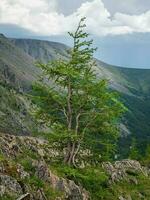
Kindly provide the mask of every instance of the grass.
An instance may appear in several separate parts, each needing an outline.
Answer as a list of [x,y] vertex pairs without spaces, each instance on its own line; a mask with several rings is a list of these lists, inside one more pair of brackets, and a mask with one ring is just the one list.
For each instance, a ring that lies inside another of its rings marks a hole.
[[30,172],[35,172],[35,170],[33,166],[32,165],[32,160],[29,158],[25,158],[21,159],[19,163],[23,166],[25,171]]

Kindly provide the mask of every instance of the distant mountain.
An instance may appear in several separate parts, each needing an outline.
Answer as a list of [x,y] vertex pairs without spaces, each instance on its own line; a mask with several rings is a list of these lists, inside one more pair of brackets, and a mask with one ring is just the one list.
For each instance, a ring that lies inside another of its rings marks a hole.
[[[35,127],[34,122],[29,112],[30,103],[25,94],[30,91],[31,83],[38,78],[40,71],[39,69],[35,67],[35,62],[39,61],[46,63],[50,60],[61,58],[68,58],[68,48],[66,45],[54,42],[26,39],[8,39],[4,36],[0,35],[0,98],[0,121],[1,119],[0,131],[7,132],[25,134],[29,134]],[[119,91],[123,101],[129,110],[123,120],[122,127],[123,132],[125,136],[120,143],[124,145],[123,151],[129,147],[132,137],[136,137],[140,145],[144,145],[150,140],[149,136],[150,130],[150,81],[150,70],[124,68],[113,66],[107,64],[97,60],[97,66],[95,70],[100,79],[103,77],[108,79],[112,89]]]
[[31,85],[32,81],[36,79],[38,74],[39,74],[39,69],[35,68],[34,64],[35,60],[21,49],[16,46],[5,37],[2,35],[0,35],[0,72],[1,79],[0,79],[2,83],[6,83],[15,88],[15,89],[28,90]]
[[67,52],[69,49],[70,48],[65,45],[60,43],[54,42],[44,41],[40,40],[24,39],[11,39],[11,42],[16,46],[23,50],[23,51],[29,55],[37,61],[39,61],[43,63],[47,63],[48,61],[53,60],[60,58],[64,58],[68,57],[68,53]]

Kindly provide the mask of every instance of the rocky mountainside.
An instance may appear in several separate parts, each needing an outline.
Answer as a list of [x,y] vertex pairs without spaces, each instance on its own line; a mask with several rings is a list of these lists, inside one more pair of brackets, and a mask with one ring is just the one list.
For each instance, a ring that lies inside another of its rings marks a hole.
[[88,167],[81,169],[66,168],[60,164],[56,165],[56,160],[61,158],[61,153],[57,146],[52,146],[45,140],[34,138],[33,137],[17,136],[8,135],[0,133],[0,199],[5,200],[72,200],[95,200],[99,199],[108,200],[128,200],[141,199],[149,200],[150,192],[150,169],[142,166],[139,162],[132,160],[117,161],[114,163],[107,162],[97,165],[95,169]]
[[11,42],[16,46],[23,50],[26,53],[36,60],[42,62],[42,63],[46,63],[51,60],[54,60],[60,58],[66,58],[68,57],[68,53],[67,52],[69,49],[70,48],[65,45],[60,43],[55,42],[43,41],[39,40],[25,39],[11,39]]
[[[34,64],[38,61],[46,63],[50,60],[60,58],[68,59],[68,47],[62,44],[53,42],[27,39],[8,39],[4,36],[0,35],[0,110],[0,118],[1,122],[0,126],[0,130],[7,133],[22,134],[29,134],[37,128],[30,114],[30,102],[26,96],[30,91],[32,82],[38,78],[40,71]],[[150,120],[149,122],[150,110],[150,97],[149,93],[150,89],[150,70],[134,69],[130,69],[113,66],[107,64],[97,60],[97,66],[95,70],[99,78],[103,77],[109,80],[111,88],[118,91],[121,95],[122,100],[128,108],[126,115],[123,120],[121,127],[125,136],[122,141],[124,145],[123,154],[127,148],[130,144],[132,136],[136,138],[141,148],[146,145],[149,140]]]
[[27,137],[15,137],[15,136],[0,134],[0,147],[1,151],[0,156],[0,198],[4,200],[4,199],[19,200],[52,200],[56,199],[59,200],[63,199],[74,200],[88,200],[89,196],[88,192],[80,186],[76,185],[74,181],[65,179],[62,177],[60,177],[53,173],[50,168],[50,162],[58,155],[57,150],[55,153],[54,148],[49,148],[47,142],[39,139]]

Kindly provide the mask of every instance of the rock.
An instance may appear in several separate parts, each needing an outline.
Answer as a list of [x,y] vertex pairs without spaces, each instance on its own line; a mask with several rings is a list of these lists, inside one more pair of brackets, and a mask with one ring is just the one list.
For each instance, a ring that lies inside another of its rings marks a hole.
[[128,160],[117,161],[113,164],[109,162],[104,162],[102,165],[103,167],[107,172],[110,176],[110,180],[112,183],[117,182],[123,180],[123,179],[128,181],[129,182],[134,184],[138,184],[138,183],[135,177],[129,177],[129,175],[135,175],[141,173],[145,176],[148,176],[148,169],[145,169],[147,168],[141,166],[141,165],[138,161],[132,160],[130,160],[126,159]]
[[3,195],[6,194],[12,194],[18,196],[16,195],[21,195],[22,193],[22,189],[20,185],[17,181],[17,180],[7,175],[4,175],[0,174],[0,188],[1,192]]
[[126,200],[124,197],[121,196],[120,195],[119,200]]
[[131,196],[129,194],[127,197],[119,196],[119,200],[132,200]]
[[7,186],[1,185],[0,186],[0,197],[2,197],[5,193],[5,187]]
[[23,179],[28,178],[30,177],[29,173],[28,173],[25,171],[23,166],[19,164],[17,166],[17,171],[19,176],[21,180],[25,180]]
[[24,153],[24,149],[28,149],[29,150],[33,153],[36,154],[37,157],[41,158],[46,157],[50,159],[52,161],[53,159],[60,158],[60,155],[63,156],[63,152],[58,151],[57,146],[55,144],[51,146],[49,144],[46,140],[38,138],[33,137],[15,136],[7,134],[4,134],[0,133],[0,149],[2,149],[2,153],[7,157],[12,158],[14,158]]
[[43,149],[38,149],[38,154],[42,157],[46,156],[45,155],[45,153]]
[[42,189],[39,189],[36,194],[35,200],[47,200],[47,199]]

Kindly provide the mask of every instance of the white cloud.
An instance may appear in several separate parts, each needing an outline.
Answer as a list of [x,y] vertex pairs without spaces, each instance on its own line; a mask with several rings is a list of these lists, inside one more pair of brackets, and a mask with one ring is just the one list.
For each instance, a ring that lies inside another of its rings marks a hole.
[[119,22],[121,23],[119,24],[125,25],[131,28],[132,32],[150,32],[150,11],[148,11],[140,15],[128,15],[120,13],[116,13],[115,16],[115,20]]
[[88,2],[88,1],[84,3],[73,13],[71,15],[65,16],[57,11],[58,6],[58,0],[0,0],[0,23],[10,23],[15,24],[24,28],[26,28],[40,35],[60,35],[65,33],[69,30],[73,30],[78,21],[81,16],[87,16],[87,27],[89,32],[98,36],[111,34],[114,35],[124,34],[136,32],[150,32],[150,11],[148,11],[139,15],[129,15],[121,13],[115,13],[112,19],[109,11],[105,7],[102,0],[95,0]]
[[108,8],[109,11],[114,14],[114,13],[118,12],[130,14],[139,14],[146,11],[150,8],[150,1],[148,0],[102,0],[107,8]]
[[77,12],[80,13],[84,13],[85,16],[87,16],[88,21],[87,23],[89,31],[97,35],[106,35],[110,34],[115,35],[131,33],[136,32],[150,32],[150,11],[143,13],[139,15],[129,15],[120,13],[116,13],[112,18],[108,11],[105,7],[101,0],[95,0],[92,2],[88,2],[84,4],[79,8]]

